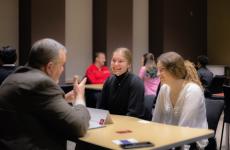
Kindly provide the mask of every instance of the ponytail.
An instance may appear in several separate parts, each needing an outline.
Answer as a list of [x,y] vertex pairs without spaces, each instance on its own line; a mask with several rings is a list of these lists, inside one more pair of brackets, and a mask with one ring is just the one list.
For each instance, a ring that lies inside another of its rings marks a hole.
[[200,79],[196,70],[193,63],[188,60],[186,60],[185,59],[184,64],[186,68],[187,73],[185,77],[185,80],[190,81],[195,83],[201,87],[203,89]]

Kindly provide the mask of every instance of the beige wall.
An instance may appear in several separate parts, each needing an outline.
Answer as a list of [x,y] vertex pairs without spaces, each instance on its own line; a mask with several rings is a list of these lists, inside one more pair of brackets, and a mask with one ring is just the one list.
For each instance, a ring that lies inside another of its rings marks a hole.
[[137,75],[141,66],[141,58],[144,53],[148,52],[148,12],[148,0],[133,0],[133,72]]
[[0,0],[0,47],[4,46],[9,45],[18,50],[18,0]]
[[[84,75],[85,68],[91,63],[92,58],[92,0],[66,0],[66,15],[65,13],[66,20],[65,27],[66,25],[65,34],[65,44],[68,49],[68,60],[66,66],[66,79],[70,79],[75,74]],[[214,0],[208,0],[208,23],[207,21],[208,29],[208,55],[210,59],[210,64],[217,65],[230,65],[230,19],[230,9],[228,8],[230,5],[230,0],[222,0],[218,1]],[[132,37],[133,57],[134,59],[133,64],[133,68],[134,74],[138,72],[140,65],[140,58],[143,53],[147,52],[148,48],[148,4],[148,0],[133,0],[133,22]],[[0,46],[10,45],[18,49],[18,0],[0,0]],[[32,37],[33,42],[37,37]],[[37,20],[33,20],[32,25]],[[31,31],[35,32],[34,27]]]
[[68,80],[72,79],[73,75],[80,75],[80,77],[84,76],[87,66],[91,64],[92,56],[92,0],[66,0],[66,20],[65,39],[66,43],[65,44],[68,50],[67,57],[66,68],[65,70],[66,80]]
[[208,0],[208,18],[207,16],[208,23],[207,21],[208,29],[208,55],[210,60],[210,64],[217,65],[230,65],[230,11],[229,7],[230,5],[230,1],[228,0],[220,0],[218,1],[214,0]]

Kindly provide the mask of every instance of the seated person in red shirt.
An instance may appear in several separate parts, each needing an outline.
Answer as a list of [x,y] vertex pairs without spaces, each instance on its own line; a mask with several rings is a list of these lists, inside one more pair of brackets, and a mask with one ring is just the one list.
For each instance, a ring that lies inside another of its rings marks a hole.
[[103,84],[106,79],[110,76],[110,72],[108,68],[104,65],[106,60],[105,55],[105,53],[101,52],[96,52],[94,58],[94,64],[92,64],[88,67],[86,71],[87,83],[92,84]]

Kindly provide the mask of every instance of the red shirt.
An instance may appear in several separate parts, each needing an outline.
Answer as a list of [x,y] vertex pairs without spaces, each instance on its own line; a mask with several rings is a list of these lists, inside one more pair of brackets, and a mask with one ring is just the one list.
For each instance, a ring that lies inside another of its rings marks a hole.
[[108,68],[109,67],[103,66],[100,68],[99,68],[94,64],[93,64],[89,66],[86,71],[87,82],[91,84],[100,84],[104,83],[104,82],[107,78],[108,77],[110,76],[110,72]]

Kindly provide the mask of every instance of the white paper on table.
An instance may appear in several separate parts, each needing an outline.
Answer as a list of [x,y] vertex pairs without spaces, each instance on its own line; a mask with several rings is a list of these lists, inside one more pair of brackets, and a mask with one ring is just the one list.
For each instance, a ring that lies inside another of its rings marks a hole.
[[92,108],[87,107],[88,111],[89,111],[90,115],[91,116],[89,129],[104,127],[106,124],[110,124],[113,123],[110,115],[109,111],[107,110]]

